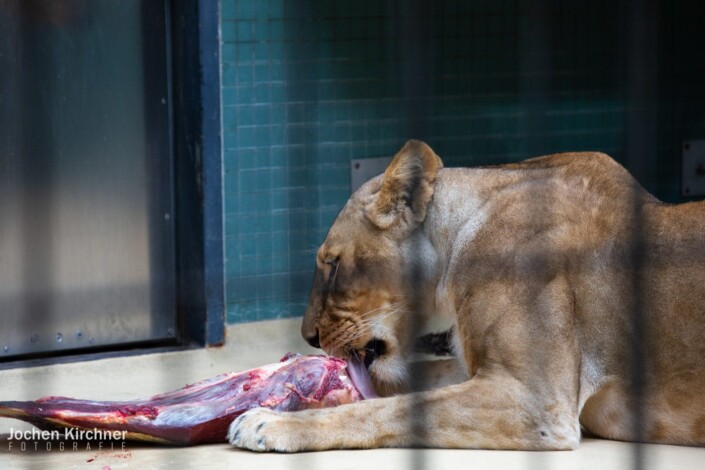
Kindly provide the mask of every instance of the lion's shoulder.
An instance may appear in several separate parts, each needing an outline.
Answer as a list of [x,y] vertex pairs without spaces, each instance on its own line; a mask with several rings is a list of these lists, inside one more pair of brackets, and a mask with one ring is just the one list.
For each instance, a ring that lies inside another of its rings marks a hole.
[[654,202],[658,200],[645,190],[623,165],[607,154],[600,152],[568,152],[542,156],[528,159],[520,162],[494,166],[489,168],[522,173],[529,179],[535,176],[537,181],[541,180],[544,185],[546,177],[561,181],[569,185],[574,183],[576,188],[582,188],[605,197],[610,200],[624,200],[648,202]]
[[567,174],[579,174],[583,176],[589,176],[593,175],[597,176],[608,175],[611,177],[621,177],[630,176],[627,170],[613,158],[605,153],[597,152],[566,152],[530,158],[519,162],[506,164],[495,166],[495,168],[501,168],[511,170],[524,170],[528,171],[537,170],[560,170]]

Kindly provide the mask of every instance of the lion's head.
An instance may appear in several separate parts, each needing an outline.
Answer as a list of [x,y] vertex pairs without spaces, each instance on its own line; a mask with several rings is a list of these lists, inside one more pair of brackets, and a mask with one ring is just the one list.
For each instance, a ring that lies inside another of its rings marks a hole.
[[309,343],[333,355],[345,358],[362,357],[379,390],[393,390],[406,380],[405,356],[413,343],[416,326],[414,314],[425,309],[426,293],[436,275],[433,250],[420,230],[433,194],[436,175],[442,164],[440,158],[423,142],[409,141],[396,155],[383,175],[369,181],[353,194],[335,220],[317,253],[315,277],[308,307],[302,324],[302,334]]

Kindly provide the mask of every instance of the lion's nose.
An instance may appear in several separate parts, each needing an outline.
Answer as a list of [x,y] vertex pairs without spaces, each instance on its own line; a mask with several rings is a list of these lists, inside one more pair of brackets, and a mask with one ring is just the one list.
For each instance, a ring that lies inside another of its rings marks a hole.
[[307,337],[306,340],[312,347],[316,348],[320,348],[319,333],[318,329],[315,330],[315,335],[313,336]]

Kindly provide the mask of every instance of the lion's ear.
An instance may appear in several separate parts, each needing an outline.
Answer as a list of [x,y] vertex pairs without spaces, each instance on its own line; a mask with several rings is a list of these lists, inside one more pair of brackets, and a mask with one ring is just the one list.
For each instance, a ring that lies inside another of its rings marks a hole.
[[442,161],[426,143],[416,140],[409,140],[395,156],[383,175],[381,189],[366,207],[368,218],[380,229],[387,229],[397,224],[404,224],[410,227],[414,227],[425,219],[427,207],[432,197],[434,189],[434,183],[437,173],[443,166]]

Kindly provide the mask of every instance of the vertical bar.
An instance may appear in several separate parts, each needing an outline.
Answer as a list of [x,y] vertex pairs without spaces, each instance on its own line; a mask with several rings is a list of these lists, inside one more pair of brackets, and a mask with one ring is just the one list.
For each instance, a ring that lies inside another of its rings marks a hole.
[[[627,112],[625,158],[627,166],[638,181],[648,184],[653,174],[657,155],[656,127],[657,119],[655,106],[657,95],[658,38],[657,19],[658,6],[656,0],[630,0],[628,7],[629,19],[627,43]],[[638,470],[645,466],[644,448],[640,443],[645,441],[645,426],[647,419],[644,402],[648,388],[647,377],[648,364],[647,358],[649,331],[648,318],[643,315],[643,285],[644,241],[642,236],[643,218],[643,205],[636,187],[633,192],[632,203],[633,230],[629,242],[626,262],[631,275],[629,297],[632,335],[631,354],[632,369],[631,386],[633,439],[637,442],[633,445],[633,469]]]
[[[400,62],[402,73],[402,96],[407,138],[425,139],[428,132],[428,123],[426,117],[429,113],[429,101],[432,95],[433,57],[433,38],[431,24],[431,16],[433,12],[433,3],[420,0],[411,0],[400,4],[396,12],[396,20],[400,22],[398,42],[401,53]],[[425,453],[422,449],[426,440],[426,411],[423,403],[412,403],[408,415],[410,419],[409,428],[412,438],[412,447],[421,449],[411,452],[411,468],[417,470],[426,468]],[[413,298],[409,299],[408,312],[408,319],[411,323],[409,330],[413,338],[419,337],[422,320],[419,314],[423,304],[419,290],[414,290]],[[407,274],[409,285],[417,285],[423,277],[421,264],[413,266]],[[425,377],[412,366],[410,380],[411,390],[418,390]],[[412,251],[420,252],[422,247],[418,246]]]
[[[42,12],[42,5],[31,2],[19,2],[18,38],[21,51],[19,55],[19,78],[17,82],[19,90],[20,147],[19,154],[21,185],[22,264],[23,314],[21,331],[32,331],[38,325],[50,323],[54,310],[52,306],[56,289],[53,277],[55,260],[52,241],[55,227],[54,213],[56,160],[52,116],[51,112],[36,112],[47,107],[47,102],[53,98],[52,83],[47,84],[45,77],[56,75],[57,64],[51,50],[41,45],[41,28],[33,18]],[[43,94],[36,91],[44,90]]]
[[177,318],[175,304],[175,260],[176,256],[173,223],[174,207],[173,166],[170,124],[171,115],[169,91],[168,3],[142,2],[139,6],[142,38],[142,74],[144,126],[144,145],[146,156],[143,163],[145,171],[146,184],[149,189],[146,193],[147,202],[150,267],[150,313],[153,335],[177,339]]
[[[517,48],[519,66],[518,75],[519,92],[517,98],[517,106],[521,114],[521,130],[523,145],[522,158],[537,157],[545,153],[548,146],[546,131],[549,127],[546,113],[550,103],[553,59],[552,28],[553,12],[548,0],[537,0],[527,4],[520,9],[519,28],[519,38]],[[552,251],[550,245],[543,243],[539,246],[531,247],[532,252],[523,253],[535,260],[537,272],[546,271],[552,258],[563,256]],[[543,209],[532,202],[532,197],[523,201],[523,212],[532,214],[531,219],[536,220],[556,217],[554,213],[542,213]],[[548,470],[551,466],[544,453],[528,454],[527,467],[533,469]],[[523,305],[529,306],[536,305],[539,292],[519,288],[516,295],[521,295]],[[523,274],[528,277],[521,280],[522,285],[529,285],[533,281],[528,278],[532,274]],[[545,185],[540,191],[553,191],[552,186]],[[551,195],[552,201],[557,196]],[[529,315],[533,312],[525,312]]]

